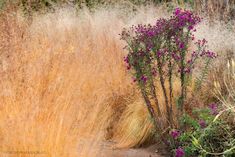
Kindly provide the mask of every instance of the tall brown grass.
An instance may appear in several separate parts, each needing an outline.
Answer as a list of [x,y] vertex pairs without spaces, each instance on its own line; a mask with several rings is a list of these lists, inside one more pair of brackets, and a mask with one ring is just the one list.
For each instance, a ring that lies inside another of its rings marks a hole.
[[[234,87],[235,83],[235,65],[234,58],[231,59],[227,61],[227,68],[225,68],[223,74],[221,78],[215,78],[214,85],[214,92],[218,99],[221,103],[223,107],[223,109],[230,111],[234,114],[235,110],[235,91]],[[233,119],[233,123],[235,120],[235,119]]]
[[[0,38],[0,75],[0,150],[1,156],[37,156],[35,155],[58,157],[86,157],[101,156],[105,139],[116,141],[116,146],[123,147],[131,147],[142,144],[151,136],[152,126],[143,102],[123,63],[124,52],[123,47],[118,35],[123,27],[138,23],[151,23],[157,18],[168,15],[163,9],[149,6],[141,8],[135,13],[123,14],[124,11],[117,8],[103,8],[92,13],[85,9],[78,13],[72,8],[58,9],[55,13],[33,16],[31,20],[25,19],[20,12],[8,11],[1,13]],[[196,36],[208,36],[212,42],[211,46],[216,51],[224,50],[223,42],[235,39],[233,35],[225,36],[231,32],[225,29],[218,32],[217,28],[224,28],[218,24],[211,28],[204,23],[200,27],[201,31]],[[228,48],[234,51],[234,42],[226,43]]]

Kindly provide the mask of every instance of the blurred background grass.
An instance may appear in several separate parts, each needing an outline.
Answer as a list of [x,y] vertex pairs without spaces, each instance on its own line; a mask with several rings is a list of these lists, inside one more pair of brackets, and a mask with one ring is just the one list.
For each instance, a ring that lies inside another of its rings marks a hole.
[[24,10],[26,14],[30,14],[34,11],[38,11],[53,10],[54,6],[62,6],[69,5],[76,6],[77,9],[80,9],[84,7],[88,7],[89,9],[93,9],[102,6],[108,6],[117,4],[125,6],[132,7],[134,10],[136,6],[145,5],[157,5],[162,4],[166,5],[169,9],[170,10],[176,6],[180,6],[180,7],[193,9],[193,10],[202,14],[202,13],[210,17],[211,18],[216,18],[222,20],[229,21],[227,20],[235,19],[235,1],[233,0],[122,0],[118,1],[114,0],[13,0],[15,1],[9,0],[0,0],[0,8],[4,8],[5,5],[10,3],[10,4],[14,5],[19,6]]

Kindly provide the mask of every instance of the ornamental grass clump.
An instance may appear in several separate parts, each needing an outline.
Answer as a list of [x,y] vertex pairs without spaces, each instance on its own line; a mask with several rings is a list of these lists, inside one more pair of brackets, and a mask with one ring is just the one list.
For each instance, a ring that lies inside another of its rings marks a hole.
[[[127,68],[133,76],[133,81],[137,83],[145,102],[151,117],[157,130],[163,131],[166,128],[171,128],[180,127],[179,118],[185,111],[185,101],[187,94],[187,86],[192,77],[192,73],[197,61],[199,58],[209,60],[216,57],[216,54],[207,49],[207,41],[204,39],[195,41],[194,32],[196,32],[195,26],[201,22],[201,18],[190,11],[177,8],[171,17],[167,19],[162,18],[156,21],[156,23],[152,25],[151,24],[145,25],[139,24],[128,29],[124,29],[121,34],[121,39],[125,41],[127,45],[125,47],[128,51],[128,53],[124,60],[127,64]],[[181,87],[179,96],[172,92],[174,88],[173,80],[178,80],[180,80]],[[158,93],[156,92],[156,88],[161,89],[164,97],[164,104],[160,104]],[[196,48],[195,50],[189,50],[189,44],[194,44]],[[166,113],[160,106],[164,106]],[[175,99],[177,96],[177,103],[175,103]],[[175,120],[174,116],[178,116]],[[175,113],[174,108],[177,108]]]

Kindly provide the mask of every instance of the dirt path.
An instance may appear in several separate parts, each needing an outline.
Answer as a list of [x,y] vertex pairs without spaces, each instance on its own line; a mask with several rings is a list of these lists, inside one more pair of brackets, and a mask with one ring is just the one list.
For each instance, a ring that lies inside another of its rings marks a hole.
[[[164,146],[158,144],[152,145],[148,147],[144,148],[137,148],[121,149],[117,149],[113,148],[114,144],[115,143],[105,141],[99,142],[94,144],[91,140],[84,139],[80,146],[78,150],[81,154],[82,154],[84,151],[86,155],[84,156],[92,156],[92,154],[95,154],[95,156],[102,157],[167,157],[171,156],[169,154],[164,147]],[[87,154],[88,152],[89,154],[89,155]],[[86,150],[83,149],[85,148]]]
[[[101,151],[100,157],[166,157],[166,155],[160,155],[160,153],[158,153],[158,147],[160,146],[154,145],[151,146],[146,148],[130,149],[113,149],[109,147],[107,147]],[[161,148],[159,148],[159,152],[160,151],[162,152]]]
[[156,154],[158,153],[148,151],[144,149],[128,149],[124,150],[106,150],[102,152],[101,157],[163,157],[163,156]]

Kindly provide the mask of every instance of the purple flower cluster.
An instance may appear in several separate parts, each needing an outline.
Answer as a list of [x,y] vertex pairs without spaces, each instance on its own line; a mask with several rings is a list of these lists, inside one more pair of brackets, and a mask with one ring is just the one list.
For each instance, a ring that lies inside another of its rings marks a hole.
[[208,41],[204,39],[203,40],[199,40],[196,42],[194,43],[200,47],[206,46],[205,45]]
[[186,154],[185,153],[183,149],[179,147],[179,148],[176,149],[175,153],[175,157],[182,157]]
[[131,68],[131,66],[129,62],[129,57],[127,56],[128,57],[124,57],[124,61],[126,64],[127,70],[130,70]]
[[181,60],[181,56],[178,54],[176,53],[178,52],[172,52],[172,56],[174,60],[179,61]]
[[[166,69],[167,65],[167,60],[171,60],[178,64],[173,64],[178,66],[178,72],[191,73],[194,66],[195,60],[199,57],[206,57],[215,58],[216,54],[213,52],[205,49],[207,41],[205,39],[195,42],[199,50],[197,51],[193,51],[191,55],[187,55],[183,55],[190,52],[187,51],[189,42],[195,39],[193,32],[196,32],[195,26],[201,22],[201,18],[188,10],[183,10],[177,7],[169,19],[160,18],[162,19],[157,20],[155,24],[151,25],[144,25],[140,24],[136,26],[133,25],[130,29],[124,29],[121,35],[121,39],[126,41],[128,44],[127,48],[129,52],[127,56],[124,60],[126,63],[128,70],[134,69],[136,73],[135,74],[135,80],[144,82],[145,83],[148,81],[147,76],[151,75],[156,76],[157,69],[156,66],[161,66],[161,69]],[[157,61],[160,64],[156,64]],[[145,67],[149,67],[151,65],[148,69]],[[191,56],[191,58],[187,57]]]
[[156,52],[156,56],[159,58],[160,58],[168,54],[168,50],[166,49],[160,49]]
[[206,128],[207,125],[205,121],[203,120],[199,120],[199,124],[202,129],[205,128]]
[[145,83],[146,83],[148,79],[147,76],[141,76],[141,80]]
[[218,113],[218,108],[217,104],[213,103],[212,102],[209,106],[210,111],[212,115],[217,115]]
[[161,34],[165,31],[165,28],[167,24],[167,20],[165,19],[159,19],[153,26],[149,24],[150,25],[142,25],[140,24],[136,26],[132,26],[132,28],[131,28],[137,36],[137,37],[139,40],[140,41],[147,41],[145,40],[150,39],[160,35]]
[[176,29],[183,29],[185,27],[189,30],[193,30],[196,25],[200,22],[201,22],[201,18],[198,16],[194,15],[191,11],[185,10],[181,10],[180,8],[176,8],[174,14],[175,17],[173,19],[174,23],[173,21],[173,27]]
[[201,51],[203,52],[199,55],[201,56],[205,56],[209,58],[216,58],[217,56],[215,53],[209,50],[205,51]]
[[180,131],[178,130],[175,130],[171,131],[171,134],[172,138],[177,139],[180,135]]

